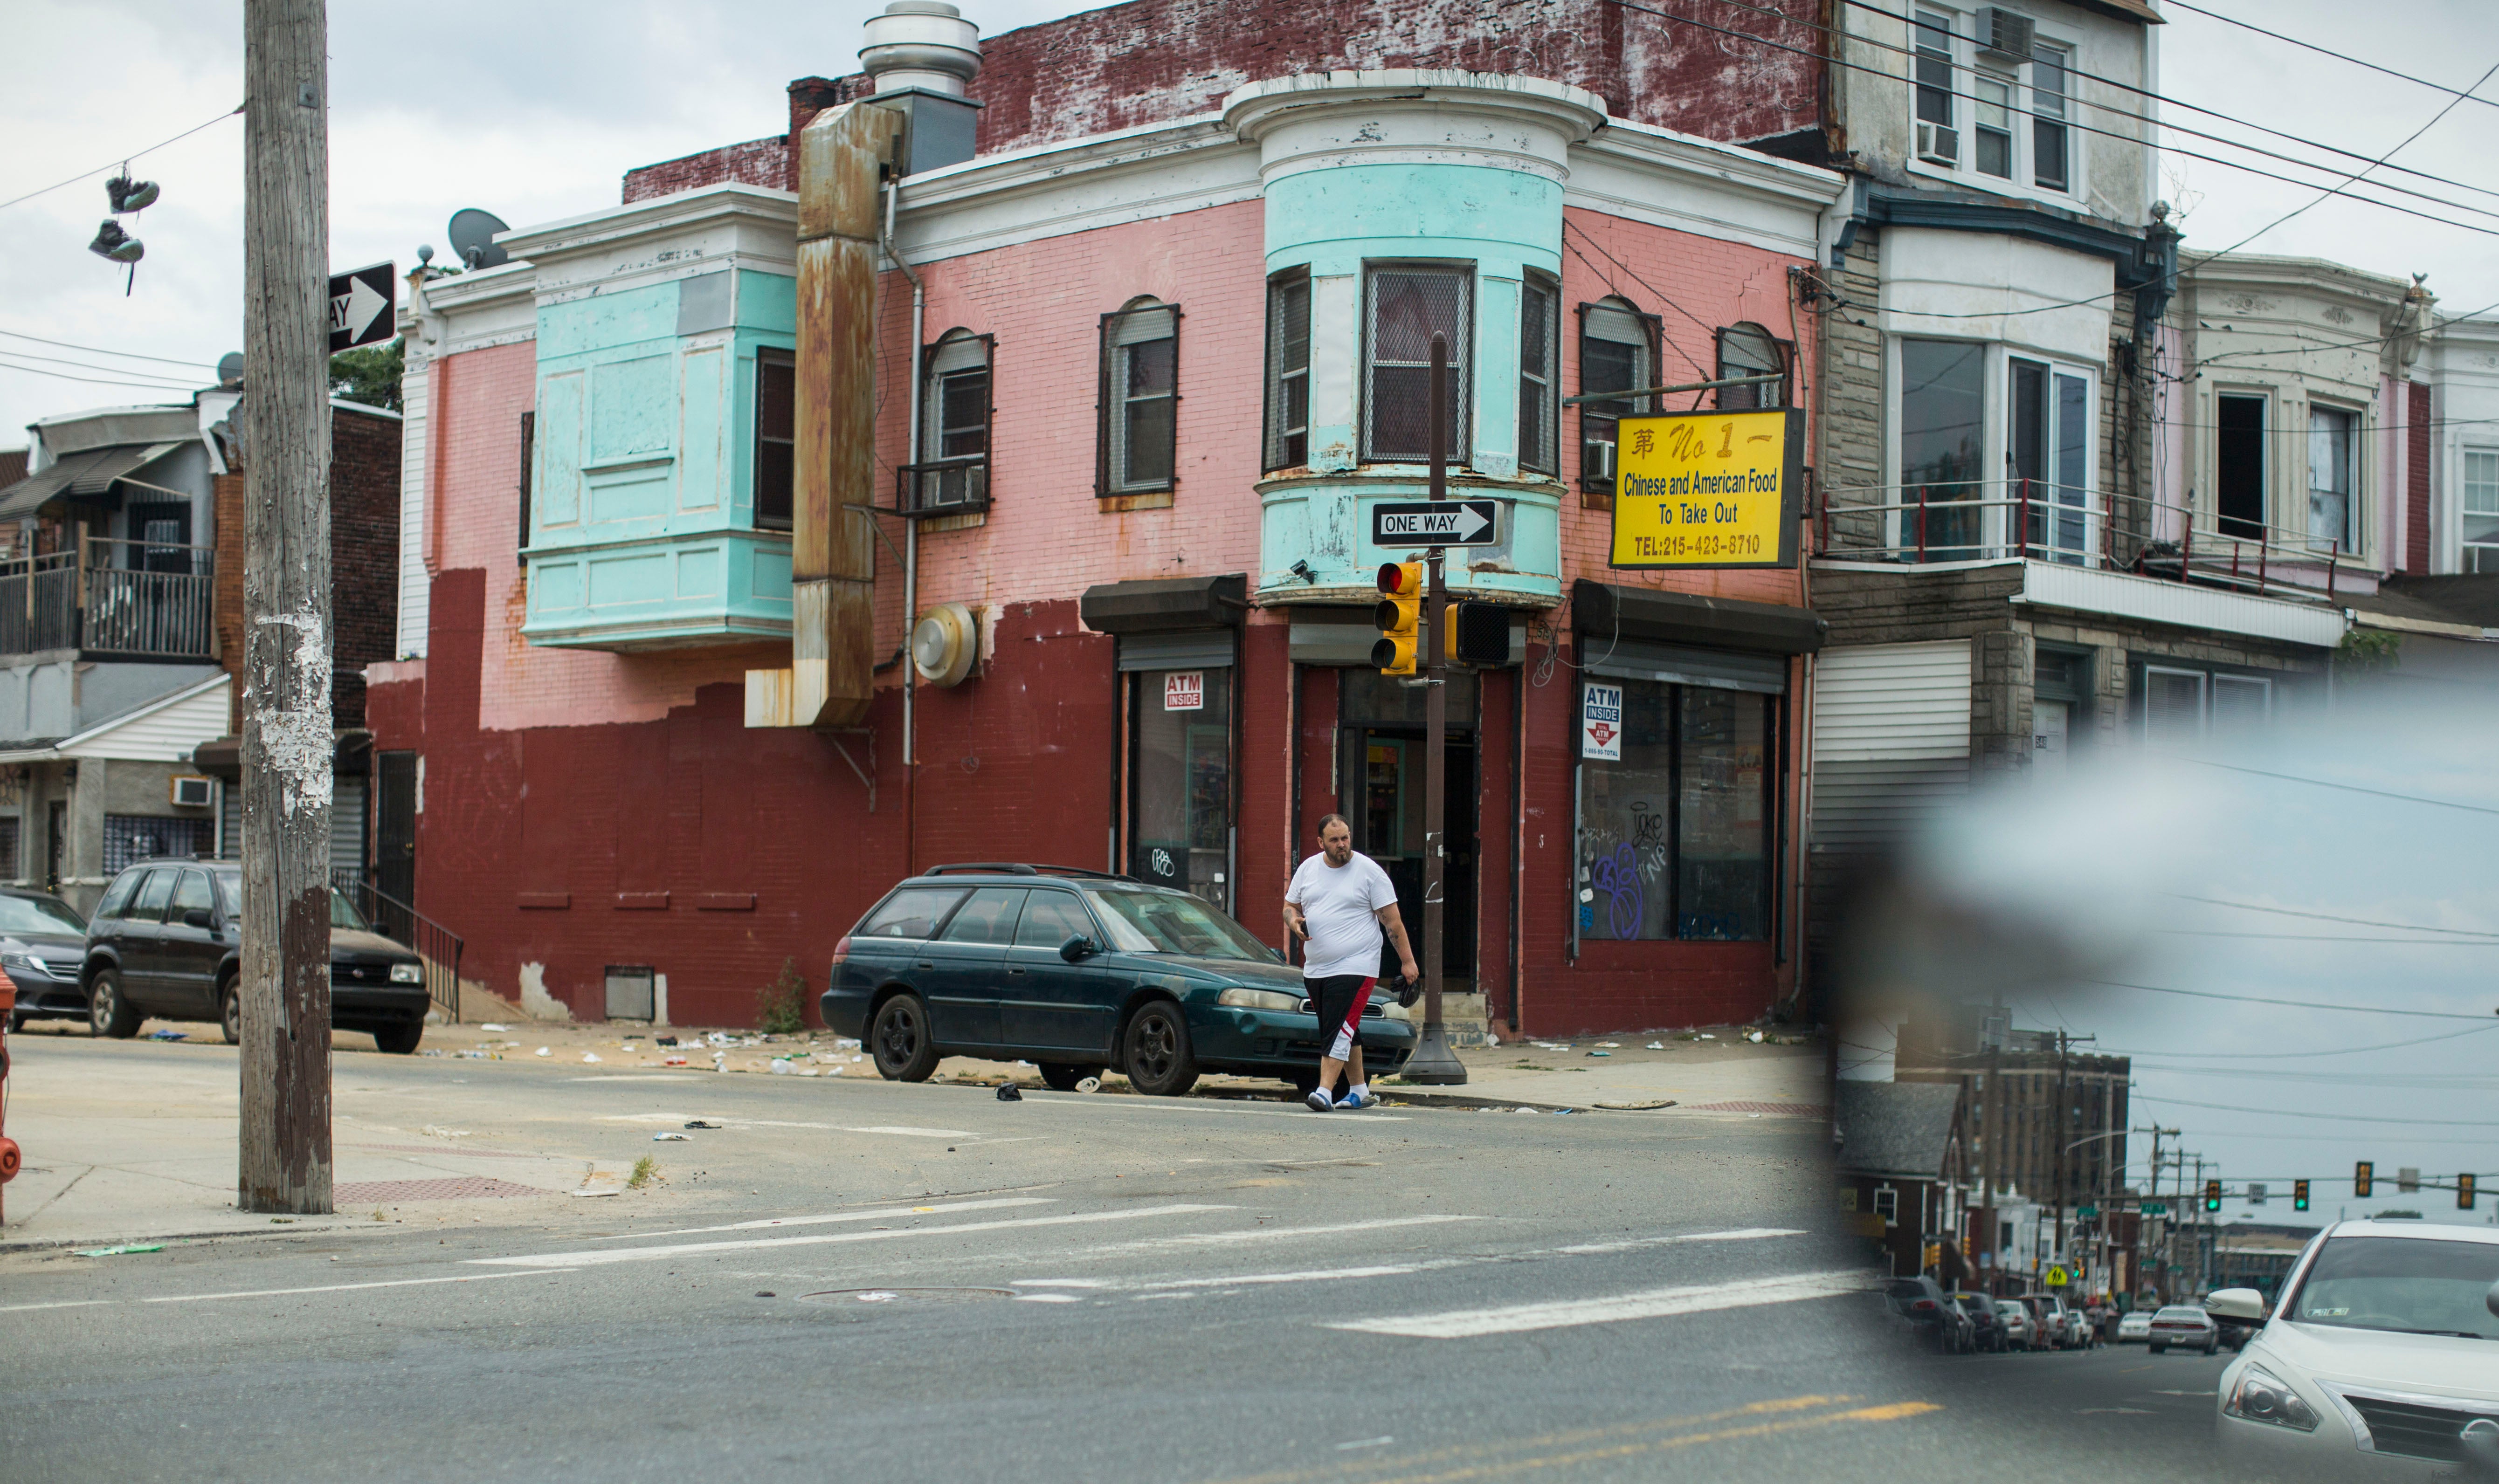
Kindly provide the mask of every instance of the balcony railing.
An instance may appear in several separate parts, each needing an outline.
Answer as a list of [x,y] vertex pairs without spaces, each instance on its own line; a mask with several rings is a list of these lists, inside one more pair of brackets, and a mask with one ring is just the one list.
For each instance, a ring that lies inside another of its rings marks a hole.
[[213,549],[199,546],[84,537],[75,549],[50,554],[0,559],[0,653],[17,654],[72,648],[93,655],[137,658],[206,660],[215,656]]
[[926,462],[898,467],[894,513],[907,517],[928,518],[986,510],[989,504],[988,466],[986,456]]
[[2346,554],[2339,537],[2320,541],[2301,531],[2153,500],[2030,480],[1999,480],[1883,487],[1846,487],[1828,490],[1817,516],[1817,555],[1849,560],[1920,564],[2028,559],[2214,584],[2266,596],[2332,597]]

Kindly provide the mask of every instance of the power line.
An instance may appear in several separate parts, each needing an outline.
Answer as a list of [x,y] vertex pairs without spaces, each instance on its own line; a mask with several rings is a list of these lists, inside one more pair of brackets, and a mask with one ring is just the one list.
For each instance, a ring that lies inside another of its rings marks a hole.
[[2403,929],[2416,932],[2444,934],[2483,938],[2499,937],[2499,931],[2481,929],[2459,929],[2406,923],[2375,919],[2351,917],[2307,910],[2267,906],[2234,900],[2183,893],[2168,893],[2178,899],[2265,914],[2361,925]]
[[172,383],[130,379],[109,379],[72,375],[0,360],[0,370],[16,371],[76,382],[101,385],[132,387],[159,391],[195,391],[196,387]]
[[[1708,325],[1650,284],[1614,255],[1582,227],[1577,226],[1566,215],[1564,219],[1566,228],[1576,230],[1581,238],[1618,270],[1662,303],[1715,337],[1717,328]],[[1679,343],[1661,336],[1674,346],[1675,350],[1704,377],[1715,374]],[[1573,253],[1611,287],[1611,280],[1574,247]],[[1566,247],[1570,245],[1567,235],[1564,240]]]
[[158,144],[118,156],[111,162],[5,202],[0,202],[0,210],[108,171],[123,167],[130,161],[164,147],[204,130],[226,118],[243,113],[247,107],[245,103]]
[[2401,801],[2489,815],[2499,815],[2499,809],[2410,794],[2225,763],[2207,758],[2180,756],[2174,759],[2225,770]]
[[[2350,349],[2381,345],[2409,334],[2430,335],[2446,326],[2475,320],[2499,308],[2499,301],[2464,314],[2453,316],[2437,316],[2439,323],[2364,339],[2343,341],[2320,341],[2299,348],[2253,349],[2222,352],[2198,360],[2194,365],[2198,368],[2244,356],[2302,355],[2323,350]],[[2190,273],[2212,261],[2213,257],[2199,257],[2191,268]]]
[[2478,96],[2473,90],[2459,91],[2446,85],[2407,74],[2209,10],[2185,0],[2168,0],[2177,7],[2297,47],[2376,72],[2452,95],[2460,101],[2466,99],[2499,109],[2499,101]]
[[128,374],[134,377],[142,377],[170,384],[179,383],[187,387],[197,383],[169,373],[143,370],[130,371],[124,368],[96,364],[85,361],[46,356],[0,346],[0,353],[22,360],[70,367],[78,370]]
[[2499,1133],[2499,1120],[2445,1120],[2256,1108],[2233,1105],[2222,1105],[2160,1097],[2135,1092],[2132,1100],[2174,1106],[2262,1114],[2272,1116],[2326,1119],[2341,1122],[2389,1123],[2419,1127],[2463,1127],[2488,1129]]
[[2481,1016],[2455,1013],[2410,1010],[2363,1005],[2312,1002],[2185,989],[2090,978],[2086,983],[2151,992],[2216,1000],[2320,1010],[2431,1018],[2479,1020]]
[[[2279,1060],[2357,1054],[2427,1045],[2499,1030],[2499,1018],[2490,1022],[2463,1030],[2384,1044],[2303,1051],[2277,1051],[2239,1053],[2196,1052],[2201,1060]],[[2109,1053],[2158,1060],[2177,1056],[2182,1053],[2107,1048]]]
[[2153,930],[2163,935],[2285,942],[2377,944],[2453,948],[2499,948],[2499,939],[2458,941],[2385,936],[2305,934],[2232,931],[2226,930],[2184,928],[2158,928]]
[[60,348],[76,349],[121,359],[154,362],[192,369],[211,370],[214,369],[211,363],[198,362],[142,355],[71,342],[65,342],[0,329],[0,337],[41,343]]

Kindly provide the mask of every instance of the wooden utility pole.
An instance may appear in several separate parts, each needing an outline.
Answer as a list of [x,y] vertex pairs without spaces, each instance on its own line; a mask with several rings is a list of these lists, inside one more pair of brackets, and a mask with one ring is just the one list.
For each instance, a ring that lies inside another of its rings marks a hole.
[[[1417,1047],[1400,1073],[1406,1081],[1437,1085],[1464,1084],[1467,1071],[1447,1044],[1444,1016],[1446,748],[1447,597],[1444,576],[1444,547],[1434,545],[1427,550],[1428,588],[1421,640],[1425,650],[1426,725],[1422,946],[1424,981],[1424,1022]],[[1448,340],[1436,332],[1430,347],[1428,500],[1437,503],[1446,499],[1446,453],[1449,435]]]
[[331,584],[325,0],[245,0],[246,70],[244,430],[245,493],[244,655],[242,740],[243,824],[242,1016],[239,1208],[249,1211],[326,1213],[332,1210],[330,914],[328,862],[333,769]]

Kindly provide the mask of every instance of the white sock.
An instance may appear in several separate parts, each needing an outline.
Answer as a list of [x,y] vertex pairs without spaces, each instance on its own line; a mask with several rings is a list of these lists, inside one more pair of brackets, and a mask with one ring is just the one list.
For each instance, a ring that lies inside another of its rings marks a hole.
[[1367,1082],[1353,1082],[1348,1084],[1347,1101],[1359,1101],[1368,1097]]

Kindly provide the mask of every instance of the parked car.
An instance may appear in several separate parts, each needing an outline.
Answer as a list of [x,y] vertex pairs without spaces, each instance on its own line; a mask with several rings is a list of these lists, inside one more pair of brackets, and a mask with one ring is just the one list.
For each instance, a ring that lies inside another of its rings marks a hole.
[[13,1032],[30,1020],[49,1018],[86,1019],[88,1003],[80,980],[87,922],[68,904],[50,893],[23,888],[0,888],[0,969],[16,986],[16,1006],[9,1022]]
[[2062,1350],[2071,1346],[2071,1331],[2060,1302],[2051,1295],[2034,1294],[2021,1297],[2018,1301],[2026,1307],[2031,1317],[2031,1348]]
[[1992,1298],[1980,1293],[1963,1291],[1953,1293],[1950,1298],[1971,1321],[1974,1348],[1984,1351],[2000,1353],[2008,1347],[2003,1322]]
[[[243,1039],[239,989],[241,872],[237,861],[155,859],[133,864],[115,877],[100,900],[85,936],[81,985],[89,1025],[97,1036],[131,1038],[146,1018],[218,1022],[229,1044]],[[419,955],[374,932],[347,895],[334,891],[331,895],[332,1024],[338,1029],[370,1033],[382,1051],[404,1054],[416,1050],[431,1003]]]
[[2136,1343],[2148,1341],[2153,1319],[2152,1310],[2137,1309],[2128,1312],[2120,1319],[2117,1331],[2118,1343]]
[[1887,1281],[1884,1295],[1889,1311],[1912,1327],[1923,1341],[1943,1353],[1964,1353],[1973,1347],[1973,1328],[1970,1318],[1935,1279],[1922,1275],[1913,1277],[1896,1277]]
[[[1305,1090],[1315,1086],[1322,1044],[1299,970],[1218,910],[1194,895],[1104,873],[1018,863],[941,865],[898,885],[837,944],[821,1008],[828,1027],[866,1043],[880,1074],[892,1081],[923,1081],[945,1054],[1035,1062],[1047,1085],[1063,1090],[1109,1068],[1123,1072],[1141,1093],[1180,1096],[1206,1071],[1281,1078]],[[1409,1013],[1389,995],[1376,993],[1365,1011],[1360,1038],[1368,1076],[1391,1074],[1411,1056],[1417,1038]]]
[[2031,1349],[2036,1328],[2029,1307],[2018,1300],[2000,1299],[1996,1302],[1996,1308],[2003,1323],[2007,1345],[2026,1351]]
[[2158,1355],[2173,1347],[2199,1349],[2208,1357],[2216,1352],[2219,1342],[2218,1327],[2202,1307],[2193,1306],[2166,1306],[2155,1313],[2147,1339],[2151,1354]]
[[2216,1418],[2224,1449],[2284,1477],[2316,1476],[2330,1460],[2367,1457],[2373,1477],[2499,1477],[2499,1230],[2407,1221],[2335,1223],[2308,1247],[2283,1287],[2284,1300],[2269,1315],[2259,1292],[2231,1288],[2210,1295],[2208,1309],[2256,1326],[2250,1344],[2223,1370],[2218,1390]]

